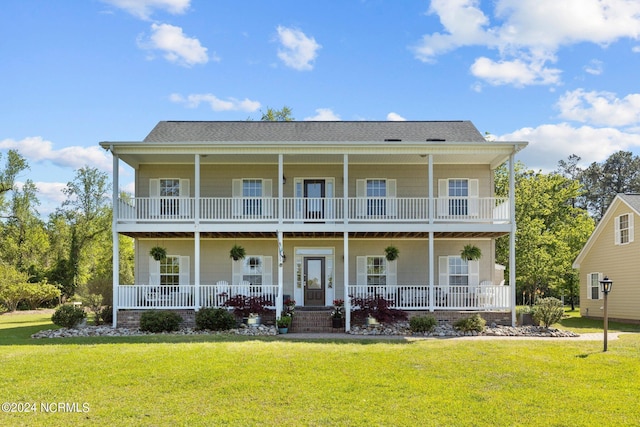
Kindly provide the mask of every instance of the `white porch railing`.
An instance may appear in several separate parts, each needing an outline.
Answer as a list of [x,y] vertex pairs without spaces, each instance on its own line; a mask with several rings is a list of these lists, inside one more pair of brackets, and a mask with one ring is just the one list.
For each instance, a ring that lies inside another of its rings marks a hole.
[[360,285],[349,287],[349,294],[352,298],[363,298],[379,296],[391,301],[393,308],[404,310],[427,310],[432,307],[438,310],[510,310],[510,286],[490,285],[473,287],[469,286],[433,286],[433,302],[430,298],[430,287],[426,285],[398,285],[374,286]]
[[[195,220],[196,206],[199,206],[200,222],[278,222],[280,213],[284,222],[343,222],[345,198],[307,198],[283,197],[282,212],[278,211],[278,198],[240,198],[226,197],[222,198],[210,197],[200,198],[197,204],[195,198],[182,198],[160,197],[152,198],[136,197],[128,199],[120,199],[118,203],[118,219],[122,222],[142,221],[147,222],[182,222]],[[348,207],[348,220],[352,222],[397,222],[401,223],[429,221],[429,198],[383,198],[349,197],[347,201]],[[434,220],[438,222],[468,222],[485,223],[508,222],[510,213],[508,198],[474,198],[468,197],[458,198],[433,198]]]
[[118,308],[129,309],[173,308],[178,309],[191,309],[195,308],[195,287],[192,285],[187,286],[183,285],[179,286],[137,285],[119,285],[117,293],[117,302]]
[[485,198],[463,197],[458,198],[454,197],[442,197],[435,199],[435,205],[434,220],[439,221],[483,222],[501,222],[509,220],[509,199],[495,197]]
[[[196,286],[192,285],[187,286],[147,285],[118,285],[117,302],[119,309],[151,309],[155,308],[188,309],[195,309],[195,298]],[[269,304],[265,308],[275,309],[275,304],[278,293],[278,285],[260,286],[216,285],[203,285],[199,286],[200,294],[200,307],[223,307],[226,300],[231,296],[240,295],[263,297]]]
[[238,295],[242,295],[250,297],[262,297],[269,304],[264,307],[271,309],[275,309],[276,301],[278,294],[278,285],[232,285],[218,284],[216,285],[200,285],[200,299],[201,307],[213,307],[217,308],[225,306],[225,302],[231,297]]

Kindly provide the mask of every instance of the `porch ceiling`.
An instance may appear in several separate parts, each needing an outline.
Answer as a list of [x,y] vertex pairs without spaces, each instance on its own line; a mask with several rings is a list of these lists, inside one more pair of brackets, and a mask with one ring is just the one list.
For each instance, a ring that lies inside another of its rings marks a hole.
[[[370,232],[350,232],[349,237],[354,239],[429,239],[429,232],[396,232],[372,231]],[[275,239],[277,236],[275,232],[200,232],[201,239]],[[435,239],[480,239],[495,238],[509,234],[504,232],[434,232]],[[123,234],[133,238],[148,239],[192,239],[195,234],[187,232],[128,232]],[[284,239],[342,239],[344,233],[340,232],[284,232]]]

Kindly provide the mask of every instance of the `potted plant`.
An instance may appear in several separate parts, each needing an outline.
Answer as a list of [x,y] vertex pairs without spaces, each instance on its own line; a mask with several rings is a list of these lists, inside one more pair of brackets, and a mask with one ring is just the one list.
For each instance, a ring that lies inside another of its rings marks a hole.
[[279,318],[278,318],[276,322],[279,334],[285,334],[288,332],[288,328],[290,327],[292,319],[292,317],[288,315],[284,315]]
[[284,302],[284,311],[287,316],[293,316],[295,309],[296,301],[291,299],[292,298],[287,298]]
[[332,328],[340,328],[344,327],[344,300],[340,299],[333,300],[333,309],[331,313],[332,323]]
[[462,251],[461,252],[461,258],[466,261],[471,261],[480,259],[482,255],[480,248],[474,245],[465,245]]
[[260,326],[262,319],[261,315],[267,312],[266,306],[270,305],[268,301],[264,297],[258,296],[254,297],[250,297],[243,295],[236,295],[226,300],[223,306],[232,307],[235,315],[239,318],[241,318],[244,324],[255,327]]
[[399,256],[399,249],[396,247],[392,245],[389,246],[384,249],[385,253],[385,256],[388,261],[392,261],[396,260]]
[[167,253],[165,247],[155,246],[153,247],[152,247],[149,253],[154,259],[154,260],[159,261],[166,259]]
[[235,261],[237,261],[241,259],[245,259],[246,253],[245,249],[241,246],[234,244],[230,251],[230,258],[231,258]]

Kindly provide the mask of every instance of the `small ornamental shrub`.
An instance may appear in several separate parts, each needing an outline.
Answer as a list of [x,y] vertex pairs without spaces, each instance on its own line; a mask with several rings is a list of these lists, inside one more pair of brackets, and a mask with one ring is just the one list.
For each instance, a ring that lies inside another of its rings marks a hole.
[[411,318],[409,322],[410,328],[412,332],[432,332],[437,325],[437,320],[432,316],[417,316]]
[[564,309],[561,301],[552,297],[538,299],[532,310],[533,320],[542,324],[543,324],[546,329],[553,324],[559,322],[562,318]]
[[379,323],[388,323],[390,324],[407,319],[407,313],[401,310],[392,308],[394,302],[378,295],[379,296],[371,296],[360,298],[352,298],[352,306],[357,307],[353,312],[355,318],[362,321],[369,317],[374,317]]
[[277,319],[276,323],[278,328],[289,328],[292,322],[292,317],[290,316],[285,315]]
[[196,328],[202,330],[223,331],[232,329],[236,327],[236,321],[234,316],[228,311],[224,309],[209,308],[205,308],[198,311],[195,316]]
[[53,323],[59,326],[67,328],[73,328],[75,327],[86,318],[86,314],[82,308],[69,305],[63,305],[56,310],[51,319]]
[[454,324],[455,328],[464,332],[476,331],[477,332],[481,332],[485,329],[486,322],[479,314],[475,314],[470,317],[457,320]]
[[140,318],[140,330],[153,333],[166,332],[177,331],[182,320],[181,316],[176,313],[171,311],[155,310],[150,310],[143,313]]
[[113,322],[113,307],[111,306],[103,306],[96,314],[96,324],[112,324]]

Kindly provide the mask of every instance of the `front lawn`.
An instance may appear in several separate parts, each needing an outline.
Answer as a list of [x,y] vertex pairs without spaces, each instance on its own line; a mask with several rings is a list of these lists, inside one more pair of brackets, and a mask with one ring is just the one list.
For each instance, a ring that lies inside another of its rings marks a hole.
[[[450,339],[407,340],[288,341],[271,338],[157,335],[148,337],[51,339],[33,340],[27,337],[36,330],[50,328],[49,315],[19,316],[0,316],[0,402],[36,403],[36,413],[1,413],[2,425],[339,425],[462,426],[637,425],[640,414],[636,399],[640,394],[640,335],[626,335],[609,343],[609,352],[602,354],[602,342],[565,339],[527,340],[494,339],[478,341]],[[50,403],[63,403],[66,412],[42,412],[41,404],[50,409]]]

